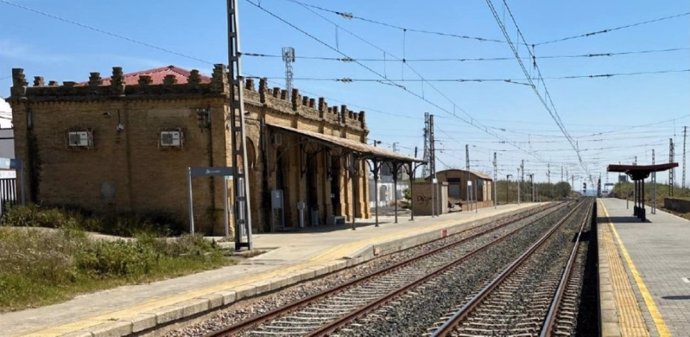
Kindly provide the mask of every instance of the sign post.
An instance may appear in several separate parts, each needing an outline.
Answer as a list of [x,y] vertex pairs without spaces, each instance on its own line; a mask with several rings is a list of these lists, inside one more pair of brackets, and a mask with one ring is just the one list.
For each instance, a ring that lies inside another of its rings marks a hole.
[[196,177],[221,176],[223,177],[224,187],[224,224],[226,237],[229,236],[228,209],[227,192],[228,183],[227,185],[228,177],[232,177],[234,170],[229,167],[188,167],[188,187],[189,203],[190,225],[190,234],[195,234],[193,203],[193,199],[192,178]]

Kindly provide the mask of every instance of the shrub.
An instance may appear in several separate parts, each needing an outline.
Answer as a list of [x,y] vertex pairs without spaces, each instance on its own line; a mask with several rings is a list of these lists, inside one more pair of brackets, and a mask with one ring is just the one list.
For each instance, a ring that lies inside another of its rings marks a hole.
[[123,213],[112,216],[101,216],[74,208],[62,208],[28,205],[11,207],[5,213],[0,221],[0,225],[24,227],[71,228],[121,236],[133,237],[141,233],[151,233],[160,236],[178,235],[183,232],[184,225],[172,215],[163,213]]
[[81,237],[76,233],[52,230],[27,228],[0,228],[0,269],[3,274],[22,274],[31,277],[57,283],[73,279],[76,271],[72,254],[79,248]]
[[123,240],[115,241],[100,241],[94,242],[76,255],[76,262],[79,269],[85,272],[99,277],[108,276],[137,276],[149,272],[157,260],[155,252],[149,246],[143,245],[137,242],[127,242]]

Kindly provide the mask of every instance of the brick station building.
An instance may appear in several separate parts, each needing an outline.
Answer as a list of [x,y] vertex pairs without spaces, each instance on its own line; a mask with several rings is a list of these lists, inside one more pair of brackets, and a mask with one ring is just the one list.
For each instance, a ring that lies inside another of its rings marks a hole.
[[[210,77],[172,66],[125,74],[120,67],[114,67],[110,78],[102,78],[96,71],[84,82],[45,83],[42,77],[35,77],[32,86],[28,86],[23,69],[13,69],[13,84],[9,100],[13,112],[16,157],[24,161],[28,200],[46,205],[73,206],[106,214],[129,212],[172,214],[184,222],[188,217],[187,167],[192,166],[231,166],[231,134],[229,125],[228,82],[225,66],[216,64]],[[247,156],[253,231],[264,232],[299,226],[299,205],[304,207],[304,225],[313,226],[371,216],[368,205],[367,160],[389,161],[409,165],[414,159],[366,144],[367,130],[364,112],[352,112],[345,106],[329,106],[323,98],[315,99],[300,95],[296,89],[289,93],[279,88],[268,88],[266,80],[261,79],[257,89],[251,79],[244,82]],[[193,179],[194,210],[197,232],[223,234],[224,182],[220,176]],[[282,194],[282,203],[276,204],[273,194]],[[232,206],[232,188],[230,183],[229,200]]]

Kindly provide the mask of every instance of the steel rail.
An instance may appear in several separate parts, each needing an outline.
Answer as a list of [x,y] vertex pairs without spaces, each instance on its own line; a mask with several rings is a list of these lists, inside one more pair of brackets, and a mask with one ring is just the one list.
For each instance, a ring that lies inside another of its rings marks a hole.
[[[238,323],[226,328],[206,334],[203,337],[210,337],[231,336],[267,321],[283,316],[290,312],[297,310],[308,305],[312,302],[324,298],[341,291],[367,281],[370,279],[403,267],[416,261],[440,252],[449,249],[486,234],[495,231],[522,220],[543,212],[549,215],[567,204],[565,203],[558,203],[529,211],[525,214],[513,219],[508,220],[504,223],[497,226],[472,235],[446,246],[440,247],[385,268],[375,272],[358,278],[352,281],[310,296],[275,309],[263,314]],[[515,232],[523,228],[523,226],[488,244],[488,246],[511,235]],[[478,227],[476,226],[454,234],[453,236],[465,233]],[[416,247],[444,239],[439,237],[439,239],[415,246]]]
[[456,327],[490,295],[495,288],[496,288],[505,280],[521,265],[539,248],[544,245],[553,234],[574,214],[576,210],[583,206],[586,202],[582,201],[574,208],[527,250],[494,279],[477,293],[469,302],[462,306],[459,310],[431,335],[431,337],[445,337],[450,336]]
[[578,232],[573,249],[572,250],[569,259],[565,268],[554,297],[549,307],[549,310],[544,321],[539,337],[551,337],[553,334],[553,330],[559,310],[560,304],[573,271],[578,251],[580,247],[582,233],[588,221],[591,221],[592,211],[591,206],[590,209],[587,213],[585,218],[582,223]]
[[[503,236],[473,251],[454,261],[449,263],[424,277],[392,292],[391,293],[344,316],[337,320],[332,322],[305,336],[311,337],[328,335],[334,332],[346,324],[350,323],[355,319],[380,307],[395,298],[403,294],[413,288],[433,278],[438,276],[464,262],[475,255],[488,249],[498,243],[507,239],[517,232],[527,226],[523,226],[510,232]],[[578,207],[574,207],[564,218],[568,218]],[[555,227],[560,227],[560,222]]]

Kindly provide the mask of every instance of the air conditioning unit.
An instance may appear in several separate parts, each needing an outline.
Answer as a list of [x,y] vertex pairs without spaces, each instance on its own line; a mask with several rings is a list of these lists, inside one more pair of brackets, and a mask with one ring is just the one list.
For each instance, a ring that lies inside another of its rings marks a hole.
[[282,145],[282,134],[278,133],[274,133],[272,136],[272,143],[274,146],[278,146]]
[[68,131],[68,145],[71,147],[89,147],[91,144],[91,131]]
[[182,143],[182,138],[183,136],[182,131],[176,130],[171,131],[161,131],[160,136],[160,146],[165,147],[181,147]]

